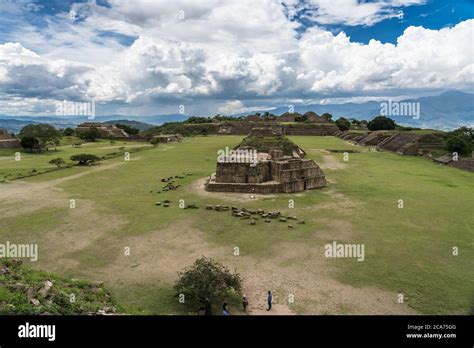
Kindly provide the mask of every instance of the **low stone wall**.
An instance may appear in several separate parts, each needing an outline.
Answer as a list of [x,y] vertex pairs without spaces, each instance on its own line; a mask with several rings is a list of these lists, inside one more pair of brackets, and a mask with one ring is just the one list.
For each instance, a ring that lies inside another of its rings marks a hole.
[[248,163],[234,163],[218,162],[216,169],[216,183],[260,183],[271,180],[271,174],[270,167],[268,162],[264,162],[258,163],[254,166],[252,166]]
[[21,144],[19,140],[15,139],[9,139],[7,140],[0,140],[0,148],[21,148]]
[[281,184],[277,182],[268,182],[259,184],[237,183],[219,183],[210,181],[206,185],[206,190],[213,192],[224,192],[247,193],[266,194],[279,193],[283,192],[283,188]]
[[457,161],[452,161],[449,165],[457,168],[460,169],[472,172],[474,172],[474,159],[473,157],[470,157],[466,158],[459,158],[459,160]]
[[266,128],[271,129],[272,133],[276,134],[291,135],[313,135],[318,136],[333,135],[340,130],[338,128],[335,124],[327,123],[322,124],[320,123],[284,124],[279,124],[264,122],[266,123],[256,122],[226,122],[219,125],[217,134],[246,135],[250,134],[254,128]]

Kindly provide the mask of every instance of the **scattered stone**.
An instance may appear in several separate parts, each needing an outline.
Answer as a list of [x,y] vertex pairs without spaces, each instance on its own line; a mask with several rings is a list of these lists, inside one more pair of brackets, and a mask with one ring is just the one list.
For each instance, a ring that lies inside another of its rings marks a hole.
[[163,206],[165,207],[169,207],[169,203],[164,203]]
[[256,223],[256,220],[251,220],[250,224],[253,225],[257,224]]
[[289,224],[288,226],[289,228],[293,228],[293,225]]
[[302,220],[297,223],[301,224],[305,224],[305,220]]
[[270,219],[266,218],[265,221],[266,223],[270,223],[272,221]]
[[42,295],[43,297],[47,297],[49,291],[53,285],[52,281],[46,280],[42,289],[40,289],[38,293]]
[[287,220],[287,218],[283,217],[282,217],[278,220],[281,222],[286,222]]
[[156,206],[160,206],[161,204],[161,202],[156,202],[155,204]]
[[34,306],[38,306],[40,305],[40,301],[34,298],[32,298],[31,300],[30,298],[30,303],[34,305]]
[[212,205],[206,205],[206,210],[214,210],[214,206]]

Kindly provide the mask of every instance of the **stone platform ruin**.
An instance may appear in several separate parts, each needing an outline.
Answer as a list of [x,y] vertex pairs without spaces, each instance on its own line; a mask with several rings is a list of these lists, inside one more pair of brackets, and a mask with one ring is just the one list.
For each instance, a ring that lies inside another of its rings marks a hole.
[[[231,158],[226,158],[226,160],[217,162],[216,173],[212,174],[208,180],[206,187],[206,191],[221,192],[254,193],[259,194],[286,193],[299,192],[326,186],[326,182],[325,175],[317,164],[312,160],[308,159],[304,159],[304,151],[298,148],[291,151],[291,155],[285,155],[283,149],[271,149],[266,152],[258,151],[254,148],[256,154],[254,162],[245,161],[243,163]],[[280,135],[274,134],[270,134],[268,130],[254,129],[251,135],[263,138],[268,137],[283,137]],[[242,150],[243,146],[239,145],[234,150]],[[249,150],[248,146],[243,150]]]

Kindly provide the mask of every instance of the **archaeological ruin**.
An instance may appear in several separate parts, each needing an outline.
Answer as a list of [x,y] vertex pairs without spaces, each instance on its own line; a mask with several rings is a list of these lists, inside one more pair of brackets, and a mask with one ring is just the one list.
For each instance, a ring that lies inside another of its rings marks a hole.
[[267,194],[276,193],[293,193],[322,187],[326,185],[325,175],[317,164],[312,160],[304,158],[305,154],[302,149],[285,137],[269,128],[254,128],[249,136],[245,138],[233,151],[217,161],[216,172],[211,175],[206,184],[206,191]]
[[0,148],[20,148],[21,146],[20,141],[10,134],[6,129],[0,128]]

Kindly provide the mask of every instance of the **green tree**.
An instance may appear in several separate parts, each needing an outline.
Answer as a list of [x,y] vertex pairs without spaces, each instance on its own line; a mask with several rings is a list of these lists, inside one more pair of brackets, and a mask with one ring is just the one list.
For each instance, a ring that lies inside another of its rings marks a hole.
[[308,120],[308,116],[306,114],[304,115],[296,115],[295,118],[295,122],[306,122]]
[[73,136],[75,133],[73,129],[68,127],[69,128],[67,128],[63,130],[63,134],[66,136]]
[[391,130],[395,129],[396,125],[395,121],[385,116],[377,116],[369,122],[368,122],[367,126],[369,130],[373,131],[378,130]]
[[472,145],[470,141],[469,141],[467,137],[460,134],[454,133],[450,134],[449,134],[446,140],[446,146],[448,150],[452,153],[452,152],[456,152],[460,155],[467,155],[471,154],[472,150]]
[[100,138],[100,134],[99,130],[95,127],[92,127],[87,130],[88,131],[82,132],[79,136],[80,138],[90,142],[94,142],[96,139]]
[[350,121],[343,117],[340,117],[339,119],[335,121],[335,123],[339,129],[339,130],[344,131],[345,131],[349,130],[351,125]]
[[190,117],[184,122],[187,123],[197,124],[202,123],[207,123],[211,122],[211,119],[207,117],[191,116],[193,117]]
[[60,140],[62,137],[62,133],[49,124],[30,124],[24,127],[23,127],[18,136],[22,139],[25,137],[37,139],[38,143],[38,152],[40,152],[49,145],[58,145]]
[[50,164],[54,164],[55,165],[59,168],[66,163],[65,162],[62,158],[55,158],[57,159],[53,159],[49,161]]
[[154,147],[155,145],[155,147],[159,145],[160,142],[158,138],[155,138],[151,140],[150,142]]
[[26,136],[22,138],[21,137],[21,142],[20,142],[22,147],[31,151],[29,152],[33,152],[33,149],[38,149],[39,147],[39,142],[37,139],[33,137]]
[[101,159],[97,156],[92,154],[78,154],[70,157],[70,160],[76,162],[78,162],[78,165],[83,165],[81,166],[87,165],[91,165],[94,163],[99,161]]
[[331,121],[333,116],[331,115],[333,114],[328,113],[324,113],[320,116],[326,119],[327,121]]
[[176,296],[184,295],[185,302],[183,303],[191,310],[196,310],[200,307],[214,305],[224,302],[230,295],[235,294],[241,295],[241,285],[242,279],[238,273],[231,273],[227,267],[215,261],[211,258],[207,258],[203,256],[195,261],[193,265],[179,272],[179,277],[174,286]]
[[137,135],[140,131],[140,130],[134,127],[128,125],[120,124],[116,124],[117,128],[119,128],[123,130],[130,135]]

